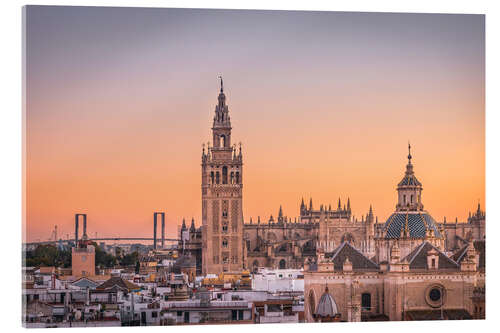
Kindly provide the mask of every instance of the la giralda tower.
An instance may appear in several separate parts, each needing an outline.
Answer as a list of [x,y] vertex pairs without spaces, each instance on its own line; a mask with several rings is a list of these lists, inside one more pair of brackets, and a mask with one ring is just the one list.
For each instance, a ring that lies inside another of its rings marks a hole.
[[202,270],[204,274],[241,271],[244,266],[242,196],[242,160],[241,143],[237,152],[236,146],[231,146],[231,125],[228,107],[226,103],[222,78],[220,77],[221,86],[212,126],[212,145],[208,144],[206,152],[204,145],[202,155]]

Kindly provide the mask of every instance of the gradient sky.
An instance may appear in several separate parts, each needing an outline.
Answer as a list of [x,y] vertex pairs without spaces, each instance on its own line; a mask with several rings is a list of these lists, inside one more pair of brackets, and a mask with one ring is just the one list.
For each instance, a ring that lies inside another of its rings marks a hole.
[[211,136],[210,130],[219,87],[217,76],[222,73],[233,127],[232,140],[243,143],[244,173],[243,207],[245,220],[275,216],[282,203],[285,215],[297,217],[301,198],[313,198],[314,205],[343,203],[350,197],[354,215],[360,219],[372,205],[381,222],[396,208],[396,186],[405,172],[408,139],[411,143],[416,176],[423,184],[423,206],[438,220],[465,220],[469,212],[485,202],[484,15],[398,14],[270,11],[203,10],[33,6],[27,8],[26,127],[26,231],[28,240],[46,240],[56,224],[62,237],[73,234],[74,213],[88,213],[89,236],[151,236],[153,211],[167,211],[167,236],[175,236],[183,217],[201,224],[201,147]]

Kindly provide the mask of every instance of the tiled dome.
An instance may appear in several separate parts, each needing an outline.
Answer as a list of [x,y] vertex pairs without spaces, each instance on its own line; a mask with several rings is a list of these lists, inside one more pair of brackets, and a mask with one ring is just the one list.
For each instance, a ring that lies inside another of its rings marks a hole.
[[426,230],[430,229],[433,233],[433,237],[442,237],[437,227],[435,220],[425,211],[397,211],[388,218],[384,226],[384,238],[389,239],[399,239],[406,230],[407,234],[406,237],[413,238],[425,238],[426,234]]

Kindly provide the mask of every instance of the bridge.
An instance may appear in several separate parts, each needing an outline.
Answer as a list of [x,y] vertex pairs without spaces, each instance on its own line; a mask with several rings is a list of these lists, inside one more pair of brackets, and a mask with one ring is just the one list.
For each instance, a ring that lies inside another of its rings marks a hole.
[[[150,237],[107,237],[105,238],[88,238],[88,240],[96,242],[101,241],[153,241],[154,243],[154,238]],[[46,241],[31,242],[23,243],[24,246],[47,245],[61,242],[62,243],[74,243],[76,239],[61,239],[56,241],[52,240]],[[169,242],[178,242],[180,239],[175,239],[165,238],[164,241]]]
[[[53,235],[54,239],[52,240],[33,242],[28,242],[21,244],[24,246],[30,246],[54,244],[59,242],[66,243],[72,242],[76,244],[84,237],[79,238],[79,221],[81,217],[83,220],[83,234],[88,240],[97,242],[100,241],[153,241],[153,249],[157,250],[157,241],[161,241],[161,248],[165,248],[165,242],[178,242],[180,239],[165,238],[165,212],[153,212],[153,237],[113,237],[89,238],[87,235],[87,214],[77,213],[75,215],[75,237],[72,239],[61,239],[57,240],[57,225]],[[161,238],[157,237],[158,216],[161,218]]]

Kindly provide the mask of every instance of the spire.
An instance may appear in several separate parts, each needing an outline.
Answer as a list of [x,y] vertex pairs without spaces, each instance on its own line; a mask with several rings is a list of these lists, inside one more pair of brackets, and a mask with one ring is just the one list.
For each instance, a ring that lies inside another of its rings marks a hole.
[[341,200],[339,196],[338,203],[338,210],[340,211],[342,209],[341,204]]
[[220,89],[220,93],[223,93],[223,80],[222,76],[219,76],[221,88]]
[[350,213],[351,209],[350,202],[350,198],[348,198],[347,205],[347,211],[349,211]]
[[180,229],[185,230],[187,229],[185,221],[185,218],[183,218],[182,227],[182,228]]
[[411,151],[411,146],[409,140],[408,143],[408,153],[409,151],[408,158],[409,163],[408,161],[408,163],[411,164],[411,158],[412,160]]
[[282,206],[280,205],[278,217],[279,220],[283,218],[283,215]]
[[190,231],[195,231],[196,227],[195,229],[194,218],[192,218],[190,229]]
[[305,207],[304,200],[304,199],[302,196],[301,207],[300,205],[301,209]]
[[312,211],[313,207],[313,202],[311,197],[310,199],[309,210]]

